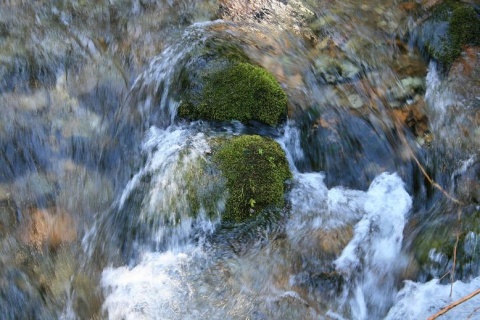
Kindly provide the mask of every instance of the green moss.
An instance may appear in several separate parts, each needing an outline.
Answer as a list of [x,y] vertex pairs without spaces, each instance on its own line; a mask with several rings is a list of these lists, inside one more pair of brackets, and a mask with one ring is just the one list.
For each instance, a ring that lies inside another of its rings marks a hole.
[[[457,242],[457,234],[458,236],[458,242],[456,252],[456,275],[461,278],[470,275],[469,265],[480,265],[478,250],[477,248],[473,254],[470,250],[465,250],[467,238],[468,234],[472,232],[478,236],[480,233],[480,211],[476,210],[469,212],[463,212],[461,221],[456,221],[456,215],[449,216],[448,219],[439,219],[433,223],[425,224],[421,229],[418,236],[413,243],[413,247],[416,259],[420,267],[428,272],[433,266],[440,269],[440,273],[445,273],[449,271],[454,258],[455,246]],[[443,254],[446,258],[444,265],[436,266],[438,262],[430,260],[429,253],[433,248],[437,254]]]
[[452,40],[454,46],[461,49],[462,46],[468,44],[472,44],[476,45],[480,44],[480,19],[472,6],[463,5],[453,10],[450,20],[449,33]]
[[201,79],[204,85],[200,90],[191,92],[185,96],[179,109],[179,116],[187,118],[220,121],[238,120],[244,122],[251,120],[256,120],[275,127],[286,116],[287,106],[287,97],[274,77],[262,68],[245,62],[238,63],[227,64],[213,73],[208,73]]
[[[480,45],[480,17],[472,6],[455,1],[449,0],[437,7],[432,14],[432,27],[434,31],[431,39],[427,39],[427,47],[430,54],[448,68],[456,58],[460,55],[465,45]],[[443,26],[446,24],[447,26],[445,32]]]
[[227,180],[226,184],[229,194],[226,205],[226,212],[223,218],[228,221],[241,222],[256,216],[265,209],[271,207],[284,207],[284,182],[292,176],[284,152],[274,140],[256,135],[233,137],[223,145],[213,157]]

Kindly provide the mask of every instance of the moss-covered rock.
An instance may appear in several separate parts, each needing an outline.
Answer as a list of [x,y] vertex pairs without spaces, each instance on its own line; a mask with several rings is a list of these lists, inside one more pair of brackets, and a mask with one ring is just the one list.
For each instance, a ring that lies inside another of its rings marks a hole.
[[461,54],[462,50],[465,45],[476,45],[480,44],[480,17],[473,6],[453,0],[448,0],[436,7],[432,14],[432,18],[423,26],[421,35],[425,42],[428,53],[434,58],[448,68],[455,59]]
[[[480,241],[480,211],[473,205],[462,210],[461,221],[457,221],[457,215],[453,214],[447,215],[443,214],[440,218],[432,222],[422,226],[418,235],[413,242],[413,252],[421,272],[420,276],[429,279],[433,277],[441,277],[450,271],[455,259],[455,280],[460,279],[464,280],[472,277],[478,276],[480,263],[479,247]],[[450,277],[446,277],[442,280],[446,283],[450,281]]]
[[249,62],[247,58],[240,49],[223,44],[219,45],[213,41],[200,51],[199,57],[193,56],[190,61],[182,72],[180,83],[182,89],[181,102],[178,113],[180,117],[191,119],[200,119],[218,121],[238,120],[242,122],[253,120],[265,123],[271,126],[275,126],[286,117],[287,109],[287,96],[274,77],[266,70]]
[[237,222],[241,222],[254,217],[268,207],[284,207],[284,200],[285,182],[291,175],[284,151],[274,140],[256,135],[246,135],[233,138],[224,143],[214,156],[214,160],[227,179],[226,185],[229,192],[224,220]]

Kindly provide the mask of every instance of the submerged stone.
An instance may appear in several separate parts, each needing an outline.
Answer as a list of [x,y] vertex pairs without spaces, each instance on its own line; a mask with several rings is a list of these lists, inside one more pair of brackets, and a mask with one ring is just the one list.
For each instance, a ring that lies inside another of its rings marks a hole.
[[28,210],[26,220],[24,226],[22,228],[21,238],[24,243],[33,247],[39,250],[42,250],[44,246],[48,246],[49,249],[54,250],[58,249],[61,245],[71,243],[77,239],[77,228],[75,220],[72,215],[58,208],[50,208],[48,209],[34,209]]
[[340,59],[328,56],[329,55],[321,55],[317,57],[314,64],[315,68],[315,73],[318,79],[322,82],[329,84],[334,84],[351,81],[358,79],[361,75],[362,69],[353,63],[346,59]]
[[284,207],[285,182],[291,175],[284,151],[274,140],[256,135],[247,135],[233,138],[224,143],[214,156],[215,161],[227,179],[226,187],[229,193],[226,204],[226,211],[224,215],[224,220],[239,222],[255,217],[265,209],[271,207]]

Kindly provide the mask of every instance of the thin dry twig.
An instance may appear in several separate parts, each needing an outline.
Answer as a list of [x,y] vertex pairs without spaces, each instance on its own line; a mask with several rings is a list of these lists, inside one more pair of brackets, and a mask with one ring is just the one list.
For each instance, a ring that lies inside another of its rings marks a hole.
[[414,160],[418,166],[424,176],[429,182],[432,186],[442,192],[446,198],[457,204],[461,204],[462,202],[454,197],[452,196],[447,192],[437,183],[430,177],[415,155],[414,154],[412,150],[410,148],[411,155]]
[[466,320],[468,320],[472,318],[472,316],[480,310],[480,307],[475,308],[467,317]]
[[399,136],[404,146],[408,148],[408,152],[411,157],[415,162],[422,173],[422,174],[432,186],[444,194],[444,196],[453,202],[457,204],[462,204],[462,202],[454,197],[452,196],[430,177],[416,156],[405,136],[405,135],[401,134],[401,130],[398,131],[400,132]]
[[459,240],[460,232],[461,231],[457,231],[456,236],[456,240],[454,248],[453,257],[453,262],[451,272],[450,271],[451,277],[451,281],[450,292],[449,297],[451,297],[453,292],[453,288],[455,273],[456,262],[457,254],[457,249]]
[[480,289],[477,289],[468,295],[450,304],[439,311],[433,315],[428,318],[427,320],[434,320],[438,318],[440,316],[444,314],[450,310],[463,303],[467,301],[477,295],[480,294]]
[[451,270],[448,270],[438,281],[439,284],[441,281],[442,280],[448,275],[451,273]]

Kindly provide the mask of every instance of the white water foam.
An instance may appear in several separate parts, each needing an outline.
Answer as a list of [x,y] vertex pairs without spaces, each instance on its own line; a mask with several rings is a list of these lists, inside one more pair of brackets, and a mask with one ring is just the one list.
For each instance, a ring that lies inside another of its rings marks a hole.
[[361,209],[364,199],[364,192],[356,190],[351,190],[340,187],[333,188],[329,190],[324,183],[324,173],[297,173],[295,176],[295,184],[289,195],[289,200],[291,205],[292,216],[286,231],[293,237],[307,229],[333,229],[357,221],[361,216],[360,207]]
[[[398,292],[395,305],[391,309],[385,319],[388,320],[409,320],[426,319],[436,313],[443,308],[480,288],[480,276],[468,283],[458,281],[454,282],[452,295],[450,298],[450,293],[451,285],[444,285],[438,284],[438,279],[433,279],[426,283],[418,283],[411,281],[406,281],[403,289]],[[450,310],[439,318],[443,320],[470,319],[480,319],[480,295],[478,295]]]
[[289,197],[292,208],[292,216],[286,229],[290,240],[296,245],[301,246],[307,243],[303,239],[310,237],[318,230],[328,231],[354,224],[354,236],[334,263],[337,271],[345,276],[346,280],[343,297],[339,297],[339,306],[333,306],[328,314],[340,317],[342,313],[351,314],[352,319],[375,319],[384,316],[393,302],[397,293],[396,282],[398,275],[407,263],[407,258],[401,254],[405,217],[412,205],[411,198],[404,188],[404,183],[397,174],[382,173],[373,181],[368,191],[349,190],[342,187],[327,189],[323,181],[324,177],[323,173],[296,173],[295,182]]
[[406,260],[401,253],[405,216],[411,208],[412,200],[404,188],[404,184],[397,174],[383,173],[374,180],[366,193],[363,207],[364,215],[355,226],[353,238],[335,262],[337,271],[345,275],[349,283],[354,283],[353,287],[348,284],[344,289],[349,292],[345,294],[346,301],[350,306],[354,319],[376,319],[387,311],[394,299],[396,292],[395,282],[397,278],[397,274],[405,266]]
[[102,311],[107,313],[109,319],[123,319],[127,320],[148,319],[179,319],[185,306],[184,304],[188,298],[190,290],[183,280],[182,267],[189,261],[189,256],[185,253],[176,253],[170,251],[162,253],[145,253],[139,264],[133,268],[123,267],[105,269],[102,274],[101,285],[106,295]]
[[[393,283],[395,268],[400,257],[400,249],[405,215],[411,204],[410,198],[404,189],[402,180],[395,174],[383,174],[376,178],[367,192],[340,188],[327,189],[323,181],[323,173],[296,173],[294,180],[294,185],[289,195],[292,206],[292,215],[287,227],[287,238],[293,249],[297,246],[305,245],[300,239],[315,229],[331,229],[356,223],[355,233],[353,238],[336,261],[337,269],[349,277],[354,286],[346,286],[344,300],[349,302],[350,311],[346,312],[354,315],[353,319],[373,319],[370,301],[374,298],[390,306],[396,293]],[[196,315],[209,315],[216,318],[229,313],[222,309],[219,298],[215,295],[200,292],[222,288],[230,292],[243,292],[248,301],[263,301],[264,306],[269,304],[267,300],[287,292],[298,294],[293,288],[277,288],[274,283],[264,285],[261,293],[255,290],[256,283],[251,283],[251,279],[262,277],[261,273],[276,269],[278,257],[274,256],[276,250],[262,250],[255,254],[265,256],[257,258],[265,263],[261,269],[253,268],[235,275],[249,279],[238,279],[229,283],[204,283],[205,279],[202,275],[205,269],[198,267],[195,257],[201,250],[192,246],[182,246],[163,253],[145,253],[135,267],[106,268],[103,273],[101,285],[106,297],[103,307],[110,319],[195,319]],[[234,314],[246,316],[252,312],[252,305],[241,303]],[[328,313],[341,319],[346,310],[341,303]],[[224,265],[237,266],[229,272],[234,272],[243,262],[224,263]],[[384,297],[386,290],[392,297]],[[209,260],[214,258],[206,256],[202,260]]]

